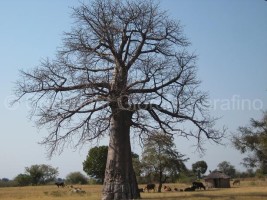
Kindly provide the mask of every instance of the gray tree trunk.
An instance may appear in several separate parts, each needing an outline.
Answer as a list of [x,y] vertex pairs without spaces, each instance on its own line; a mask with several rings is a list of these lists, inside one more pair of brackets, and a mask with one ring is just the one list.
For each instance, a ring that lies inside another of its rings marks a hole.
[[140,195],[135,175],[132,164],[131,150],[130,139],[130,134],[131,114],[127,111],[119,111],[112,117],[111,124],[110,138],[108,154],[106,168],[105,173],[105,177],[102,194],[102,200],[110,200],[133,199],[139,199]]

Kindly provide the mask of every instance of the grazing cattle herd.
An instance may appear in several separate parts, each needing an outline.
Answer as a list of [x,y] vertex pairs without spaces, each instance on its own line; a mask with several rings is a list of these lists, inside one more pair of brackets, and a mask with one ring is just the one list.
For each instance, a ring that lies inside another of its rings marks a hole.
[[[205,185],[201,182],[194,181],[192,184],[193,185],[184,189],[179,189],[176,187],[173,188],[173,189],[169,186],[164,185],[163,189],[167,192],[172,191],[178,192],[187,191],[195,191],[197,189],[202,190],[200,189],[206,190],[206,189]],[[149,191],[153,190],[153,192],[155,192],[156,186],[155,184],[151,183],[147,184],[144,188],[138,188],[139,192],[151,192]]]
[[[213,187],[208,185],[210,184],[208,182],[204,184],[202,182],[198,181],[194,181],[190,187],[187,187],[183,189],[182,188],[178,189],[179,188],[175,187],[172,189],[170,186],[164,185],[163,190],[166,192],[174,191],[175,192],[179,192],[186,191],[184,192],[190,191],[203,190],[201,189],[206,190],[206,188],[211,188]],[[139,192],[147,192],[154,191],[154,193],[156,189],[156,185],[152,183],[148,183],[144,188],[139,188]],[[240,181],[241,180],[237,179],[233,181],[233,185],[239,184],[240,186]]]
[[[190,187],[187,187],[183,189],[179,189],[175,187],[174,187],[173,191],[172,188],[169,186],[164,185],[163,189],[167,192],[172,191],[177,192],[181,192],[186,191],[184,192],[190,191],[194,191],[198,189],[201,190],[201,189],[206,190],[206,188],[204,184],[202,182],[198,181],[194,181]],[[65,188],[63,187],[68,187],[70,192],[73,193],[79,193],[84,194],[87,192],[81,189],[82,188],[75,187],[72,185],[68,186],[63,182],[56,182],[55,184],[58,188],[60,187]],[[138,188],[138,191],[141,192],[148,192],[152,191],[155,192],[156,190],[156,185],[153,183],[149,183],[143,188]],[[237,179],[233,181],[232,185],[239,184],[240,186],[240,181],[241,180]]]

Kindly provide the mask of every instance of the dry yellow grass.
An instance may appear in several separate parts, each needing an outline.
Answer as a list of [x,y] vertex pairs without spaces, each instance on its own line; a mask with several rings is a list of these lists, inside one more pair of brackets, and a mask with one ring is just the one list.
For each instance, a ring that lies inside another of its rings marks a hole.
[[100,199],[101,195],[101,186],[78,186],[81,187],[83,191],[84,189],[86,192],[85,194],[73,193],[68,190],[70,189],[66,187],[64,188],[57,188],[57,187],[53,185],[51,186],[40,186],[22,187],[0,188],[0,199],[7,200],[16,200],[20,199],[35,200],[52,200],[56,199],[73,200],[77,200]]
[[206,191],[184,192],[167,192],[151,194],[144,194],[141,196],[145,199],[154,199],[152,200],[161,199],[166,199],[171,200],[171,199],[198,200],[255,200],[253,199],[260,200],[267,199],[267,188],[265,187],[259,187],[255,188],[241,188],[219,189],[213,189]]
[[[267,181],[249,180],[251,181],[241,181],[241,186],[237,186],[227,189],[209,189],[205,191],[185,192],[165,192],[159,193],[155,192],[145,193],[141,193],[142,199],[148,199],[155,200],[159,199],[170,200],[178,199],[191,200],[262,200],[267,199]],[[101,199],[101,192],[102,186],[96,185],[82,186],[78,186],[87,192],[84,194],[74,194],[70,192],[68,188],[58,188],[54,185],[50,186],[13,187],[7,188],[0,188],[0,200],[17,200],[21,199],[30,200],[82,200],[97,200]],[[185,188],[188,185],[180,184],[167,184],[171,187]]]

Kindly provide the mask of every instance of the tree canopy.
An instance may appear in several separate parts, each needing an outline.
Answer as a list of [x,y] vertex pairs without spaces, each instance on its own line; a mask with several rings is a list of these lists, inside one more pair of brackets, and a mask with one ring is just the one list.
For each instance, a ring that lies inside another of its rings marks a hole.
[[27,186],[32,184],[32,179],[30,175],[28,174],[18,174],[14,179],[14,180],[18,186]]
[[173,140],[172,136],[161,133],[155,133],[148,137],[144,142],[144,150],[142,154],[142,163],[144,170],[145,176],[152,176],[152,181],[157,181],[159,184],[158,191],[161,192],[161,188],[162,184],[166,182],[168,178],[171,178],[172,176],[176,177],[181,171],[185,171],[186,167],[184,163],[187,159],[181,154],[176,150]]
[[206,171],[208,167],[206,162],[202,160],[203,161],[197,161],[197,162],[192,164],[192,170],[195,174],[196,172],[199,179],[201,178],[201,174],[205,174]]
[[236,135],[233,136],[233,143],[234,147],[242,153],[247,153],[247,156],[243,159],[243,163],[246,167],[250,168],[254,168],[256,167],[260,168],[263,172],[263,173],[267,173],[267,112],[264,112],[261,120],[257,120],[253,119],[250,120],[250,126],[239,127]]
[[98,180],[102,183],[104,182],[105,172],[106,163],[108,151],[108,146],[98,146],[100,147],[95,147],[90,149],[87,156],[85,161],[83,163],[83,170],[90,176]]
[[88,182],[88,178],[80,172],[73,172],[69,173],[66,177],[66,182],[69,184],[87,184]]
[[221,171],[227,175],[233,178],[234,178],[236,174],[236,170],[234,166],[233,165],[232,166],[230,162],[226,161],[223,161],[217,165],[219,171]]
[[47,183],[55,180],[57,175],[58,175],[58,169],[56,168],[54,168],[49,165],[42,164],[40,165],[33,165],[29,167],[26,167],[25,169],[26,175],[22,174],[18,178],[24,182],[24,180],[28,180],[28,176],[30,177],[31,179],[31,183],[34,185],[46,184]]

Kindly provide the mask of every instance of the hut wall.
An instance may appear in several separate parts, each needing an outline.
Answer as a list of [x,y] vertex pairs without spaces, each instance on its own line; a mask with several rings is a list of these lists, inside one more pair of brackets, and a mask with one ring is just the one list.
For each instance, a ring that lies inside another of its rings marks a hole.
[[219,178],[216,178],[212,179],[207,179],[205,180],[206,184],[207,187],[212,188],[230,188],[230,179],[223,179]]
[[230,188],[230,179],[220,179],[220,188]]
[[205,182],[205,186],[208,188],[214,188],[214,180],[212,179],[206,179]]

